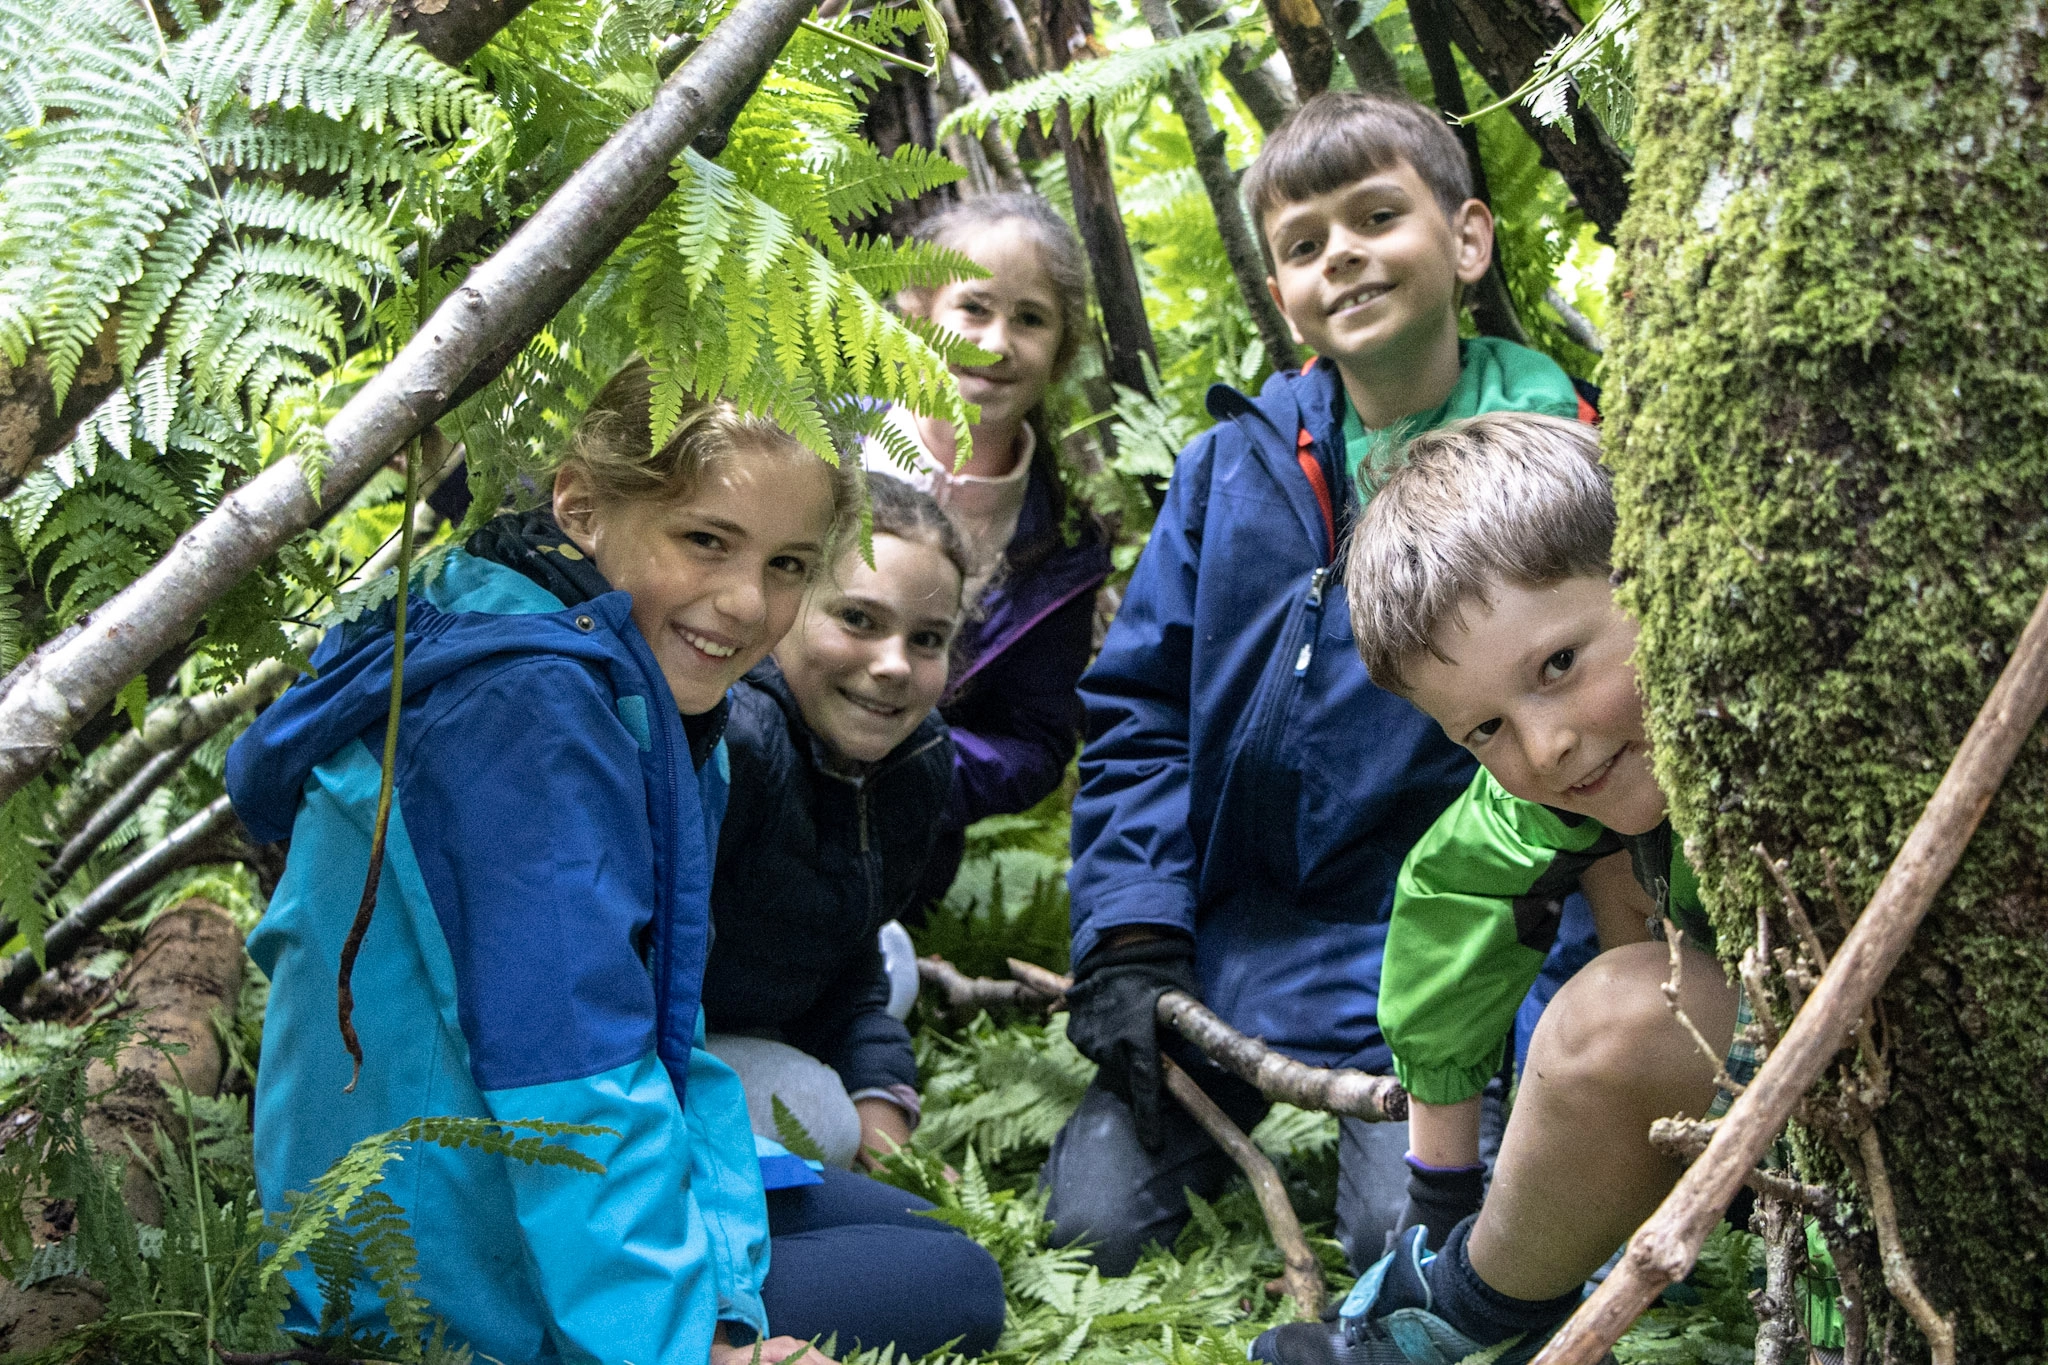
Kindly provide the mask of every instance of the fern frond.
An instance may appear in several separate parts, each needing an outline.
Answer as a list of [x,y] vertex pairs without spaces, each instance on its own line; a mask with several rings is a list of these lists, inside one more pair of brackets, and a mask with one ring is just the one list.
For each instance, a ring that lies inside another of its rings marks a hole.
[[1470,122],[1498,109],[1521,101],[1539,122],[1571,132],[1570,97],[1576,89],[1615,138],[1625,143],[1629,137],[1636,103],[1633,50],[1643,0],[1611,0],[1582,30],[1552,47],[1540,58],[1521,88],[1457,121]]
[[939,128],[941,138],[959,130],[978,136],[993,125],[1015,138],[1031,115],[1051,113],[1064,104],[1069,107],[1077,124],[1095,124],[1104,113],[1138,104],[1162,89],[1168,77],[1177,72],[1202,67],[1220,59],[1236,40],[1229,31],[1204,30],[1165,42],[1127,49],[1096,60],[1080,61],[973,101],[948,115]]

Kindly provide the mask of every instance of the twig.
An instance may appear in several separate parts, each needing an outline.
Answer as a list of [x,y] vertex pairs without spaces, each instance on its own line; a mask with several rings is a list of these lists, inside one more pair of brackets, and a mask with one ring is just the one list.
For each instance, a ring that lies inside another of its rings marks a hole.
[[1270,1160],[1197,1084],[1171,1058],[1160,1057],[1167,1088],[1212,1139],[1228,1153],[1248,1179],[1284,1263],[1283,1279],[1302,1321],[1319,1321],[1325,1306],[1325,1288],[1320,1263],[1308,1245],[1279,1175]]
[[1953,1365],[1956,1358],[1955,1316],[1938,1312],[1917,1281],[1899,1229],[1896,1207],[1878,1134],[1873,1126],[1865,1126],[1856,1139],[1862,1167],[1860,1174],[1877,1232],[1883,1276],[1887,1290],[1904,1306],[1929,1344],[1932,1365]]
[[968,976],[942,957],[936,954],[916,959],[921,982],[939,990],[948,1008],[958,1011],[999,1008],[1045,1008],[1049,1002],[1044,993],[1019,980],[1004,981]]
[[2005,667],[1936,790],[1870,901],[1826,970],[1814,994],[1723,1121],[1707,1149],[1633,1238],[1617,1268],[1536,1357],[1535,1365],[1594,1365],[1663,1290],[1689,1271],[1728,1199],[1856,1028],[1960,858],[2048,698],[2048,593],[2043,594]]
[[1668,922],[1666,938],[1671,970],[1670,978],[1660,987],[1668,1008],[1693,1040],[1698,1049],[1712,1062],[1716,1070],[1715,1080],[1718,1086],[1733,1096],[1739,1096],[1745,1088],[1726,1071],[1725,1058],[1726,1049],[1716,1049],[1703,1035],[1680,1004],[1683,971],[1681,950],[1685,931]]
[[1817,970],[1825,970],[1828,956],[1801,899],[1789,879],[1787,862],[1773,858],[1761,842],[1752,846],[1751,852],[1764,866],[1777,886],[1789,920]]
[[1855,1249],[1845,1232],[1833,1220],[1821,1219],[1819,1226],[1839,1283],[1839,1301],[1843,1325],[1842,1365],[1861,1365],[1867,1345],[1868,1315]]
[[65,845],[42,875],[46,898],[60,892],[91,854],[159,787],[181,770],[198,746],[198,741],[189,741],[154,755],[126,784],[94,812],[79,831]]
[[[1745,1174],[1744,1183],[1762,1197],[1779,1201],[1824,1219],[1832,1218],[1837,1213],[1837,1201],[1834,1192],[1822,1186],[1806,1184],[1778,1172],[1755,1168]],[[1649,1143],[1659,1151],[1688,1163],[1696,1159],[1706,1148],[1717,1125],[1715,1121],[1666,1116],[1653,1122],[1649,1131]]]
[[854,36],[809,19],[799,21],[799,28],[864,53],[883,62],[909,70],[930,79],[937,72],[935,67],[876,46]]
[[[1315,1067],[1288,1057],[1257,1039],[1241,1033],[1191,996],[1181,991],[1167,991],[1158,999],[1157,1018],[1175,1029],[1213,1060],[1259,1090],[1268,1099],[1366,1121],[1406,1121],[1409,1098],[1396,1079],[1352,1069]],[[1072,983],[1069,979],[1032,964],[1011,958],[1008,964],[1014,976],[1055,1000]]]
[[1757,934],[1755,943],[1743,953],[1738,965],[1738,975],[1743,985],[1755,1021],[1760,1062],[1768,1056],[1769,1050],[1777,1046],[1781,1033],[1771,1002],[1768,986],[1770,955],[1769,918],[1760,904],[1757,911]]
[[0,1006],[15,1008],[24,992],[47,968],[65,962],[92,933],[173,872],[191,864],[192,854],[209,846],[217,835],[234,827],[237,819],[227,796],[221,796],[183,823],[164,840],[106,877],[70,914],[49,929],[45,936],[43,964],[26,950],[9,959],[0,978]]

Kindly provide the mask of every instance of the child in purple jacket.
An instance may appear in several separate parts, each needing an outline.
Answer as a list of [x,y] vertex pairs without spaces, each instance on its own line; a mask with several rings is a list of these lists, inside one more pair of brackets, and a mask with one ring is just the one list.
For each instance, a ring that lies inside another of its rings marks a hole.
[[943,895],[958,867],[965,826],[989,815],[1025,811],[1056,789],[1075,750],[1084,716],[1075,687],[1092,653],[1095,592],[1110,571],[1109,545],[1091,517],[1071,518],[1044,412],[1044,397],[1078,352],[1087,320],[1083,248],[1057,212],[1039,196],[1019,193],[982,197],[956,205],[921,224],[916,236],[963,253],[990,274],[900,295],[898,305],[999,356],[993,365],[954,368],[964,399],[979,406],[970,459],[955,469],[958,453],[951,426],[895,407],[889,421],[918,457],[907,471],[877,439],[862,452],[867,467],[905,479],[930,493],[960,528],[976,563],[967,589],[974,606],[958,647],[954,674],[941,710],[957,745],[950,805],[918,905]]

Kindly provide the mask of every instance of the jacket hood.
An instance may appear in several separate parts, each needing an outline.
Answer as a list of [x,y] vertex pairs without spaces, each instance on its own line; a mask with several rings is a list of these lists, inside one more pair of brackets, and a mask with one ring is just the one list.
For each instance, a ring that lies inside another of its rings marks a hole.
[[[388,712],[395,642],[393,602],[330,633],[312,656],[313,673],[305,675],[265,711],[229,749],[225,779],[236,812],[258,842],[277,842],[291,834],[302,789],[315,768],[360,736],[378,753]],[[631,629],[629,594],[614,591],[563,611],[513,614],[441,610],[416,595],[409,601],[403,691],[409,701],[456,673],[493,656],[542,653],[582,658],[595,666],[609,667],[628,660],[617,636]]]

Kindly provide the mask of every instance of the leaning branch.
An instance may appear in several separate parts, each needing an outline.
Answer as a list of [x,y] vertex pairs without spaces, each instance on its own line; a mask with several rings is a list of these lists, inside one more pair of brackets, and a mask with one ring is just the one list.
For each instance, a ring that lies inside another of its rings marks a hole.
[[205,610],[290,538],[341,504],[410,439],[510,361],[670,191],[672,161],[702,132],[722,133],[812,5],[812,0],[747,0],[718,26],[657,94],[651,107],[632,118],[493,255],[469,274],[394,360],[369,381],[327,426],[324,434],[330,460],[317,498],[296,458],[281,460],[231,494],[177,542],[158,564],[92,615],[82,630],[40,650],[11,675],[0,698],[0,801],[8,798],[57,757],[64,741],[150,662],[187,637]]
[[[1167,991],[1159,998],[1157,1019],[1178,1031],[1213,1060],[1258,1089],[1268,1099],[1366,1121],[1406,1121],[1409,1097],[1394,1078],[1345,1068],[1317,1068],[1282,1055],[1258,1039],[1244,1035],[1185,992]],[[1072,984],[1069,978],[1012,958],[1008,963],[1013,975],[1053,1001]]]
[[69,914],[46,932],[43,964],[28,950],[15,954],[0,972],[0,1007],[14,1009],[26,991],[48,967],[69,959],[94,931],[117,916],[173,872],[209,860],[221,837],[235,829],[238,822],[228,797],[223,795],[181,824],[168,837],[107,877]]
[[1022,981],[1005,981],[968,976],[942,957],[935,954],[919,958],[917,964],[921,982],[939,991],[949,1009],[960,1012],[1004,1008],[1044,1008],[1049,1002],[1047,996]]
[[1319,1321],[1325,1306],[1325,1286],[1320,1263],[1309,1247],[1282,1181],[1271,1161],[1171,1057],[1160,1057],[1167,1088],[1211,1138],[1232,1158],[1249,1181],[1274,1241],[1283,1256],[1283,1281],[1302,1321]]
[[[1869,903],[1826,969],[1810,999],[1718,1127],[1711,1141],[1649,1221],[1637,1231],[1619,1265],[1537,1357],[1534,1365],[1593,1365],[1664,1289],[1689,1272],[1706,1237],[1729,1200],[1838,1051],[1848,1042],[1969,842],[2048,698],[2048,593],[2044,593],[2005,668],[1936,790]],[[1953,1359],[1952,1325],[1946,1346]]]
[[[1192,148],[1196,169],[1207,195],[1230,268],[1262,342],[1268,360],[1274,369],[1290,369],[1297,351],[1289,328],[1266,285],[1264,262],[1233,173],[1225,155],[1226,138],[1213,121],[1197,74],[1177,69],[1168,75],[1167,91],[1174,110],[1183,123]],[[1163,44],[1183,36],[1168,0],[1141,0],[1142,10],[1155,40]]]

